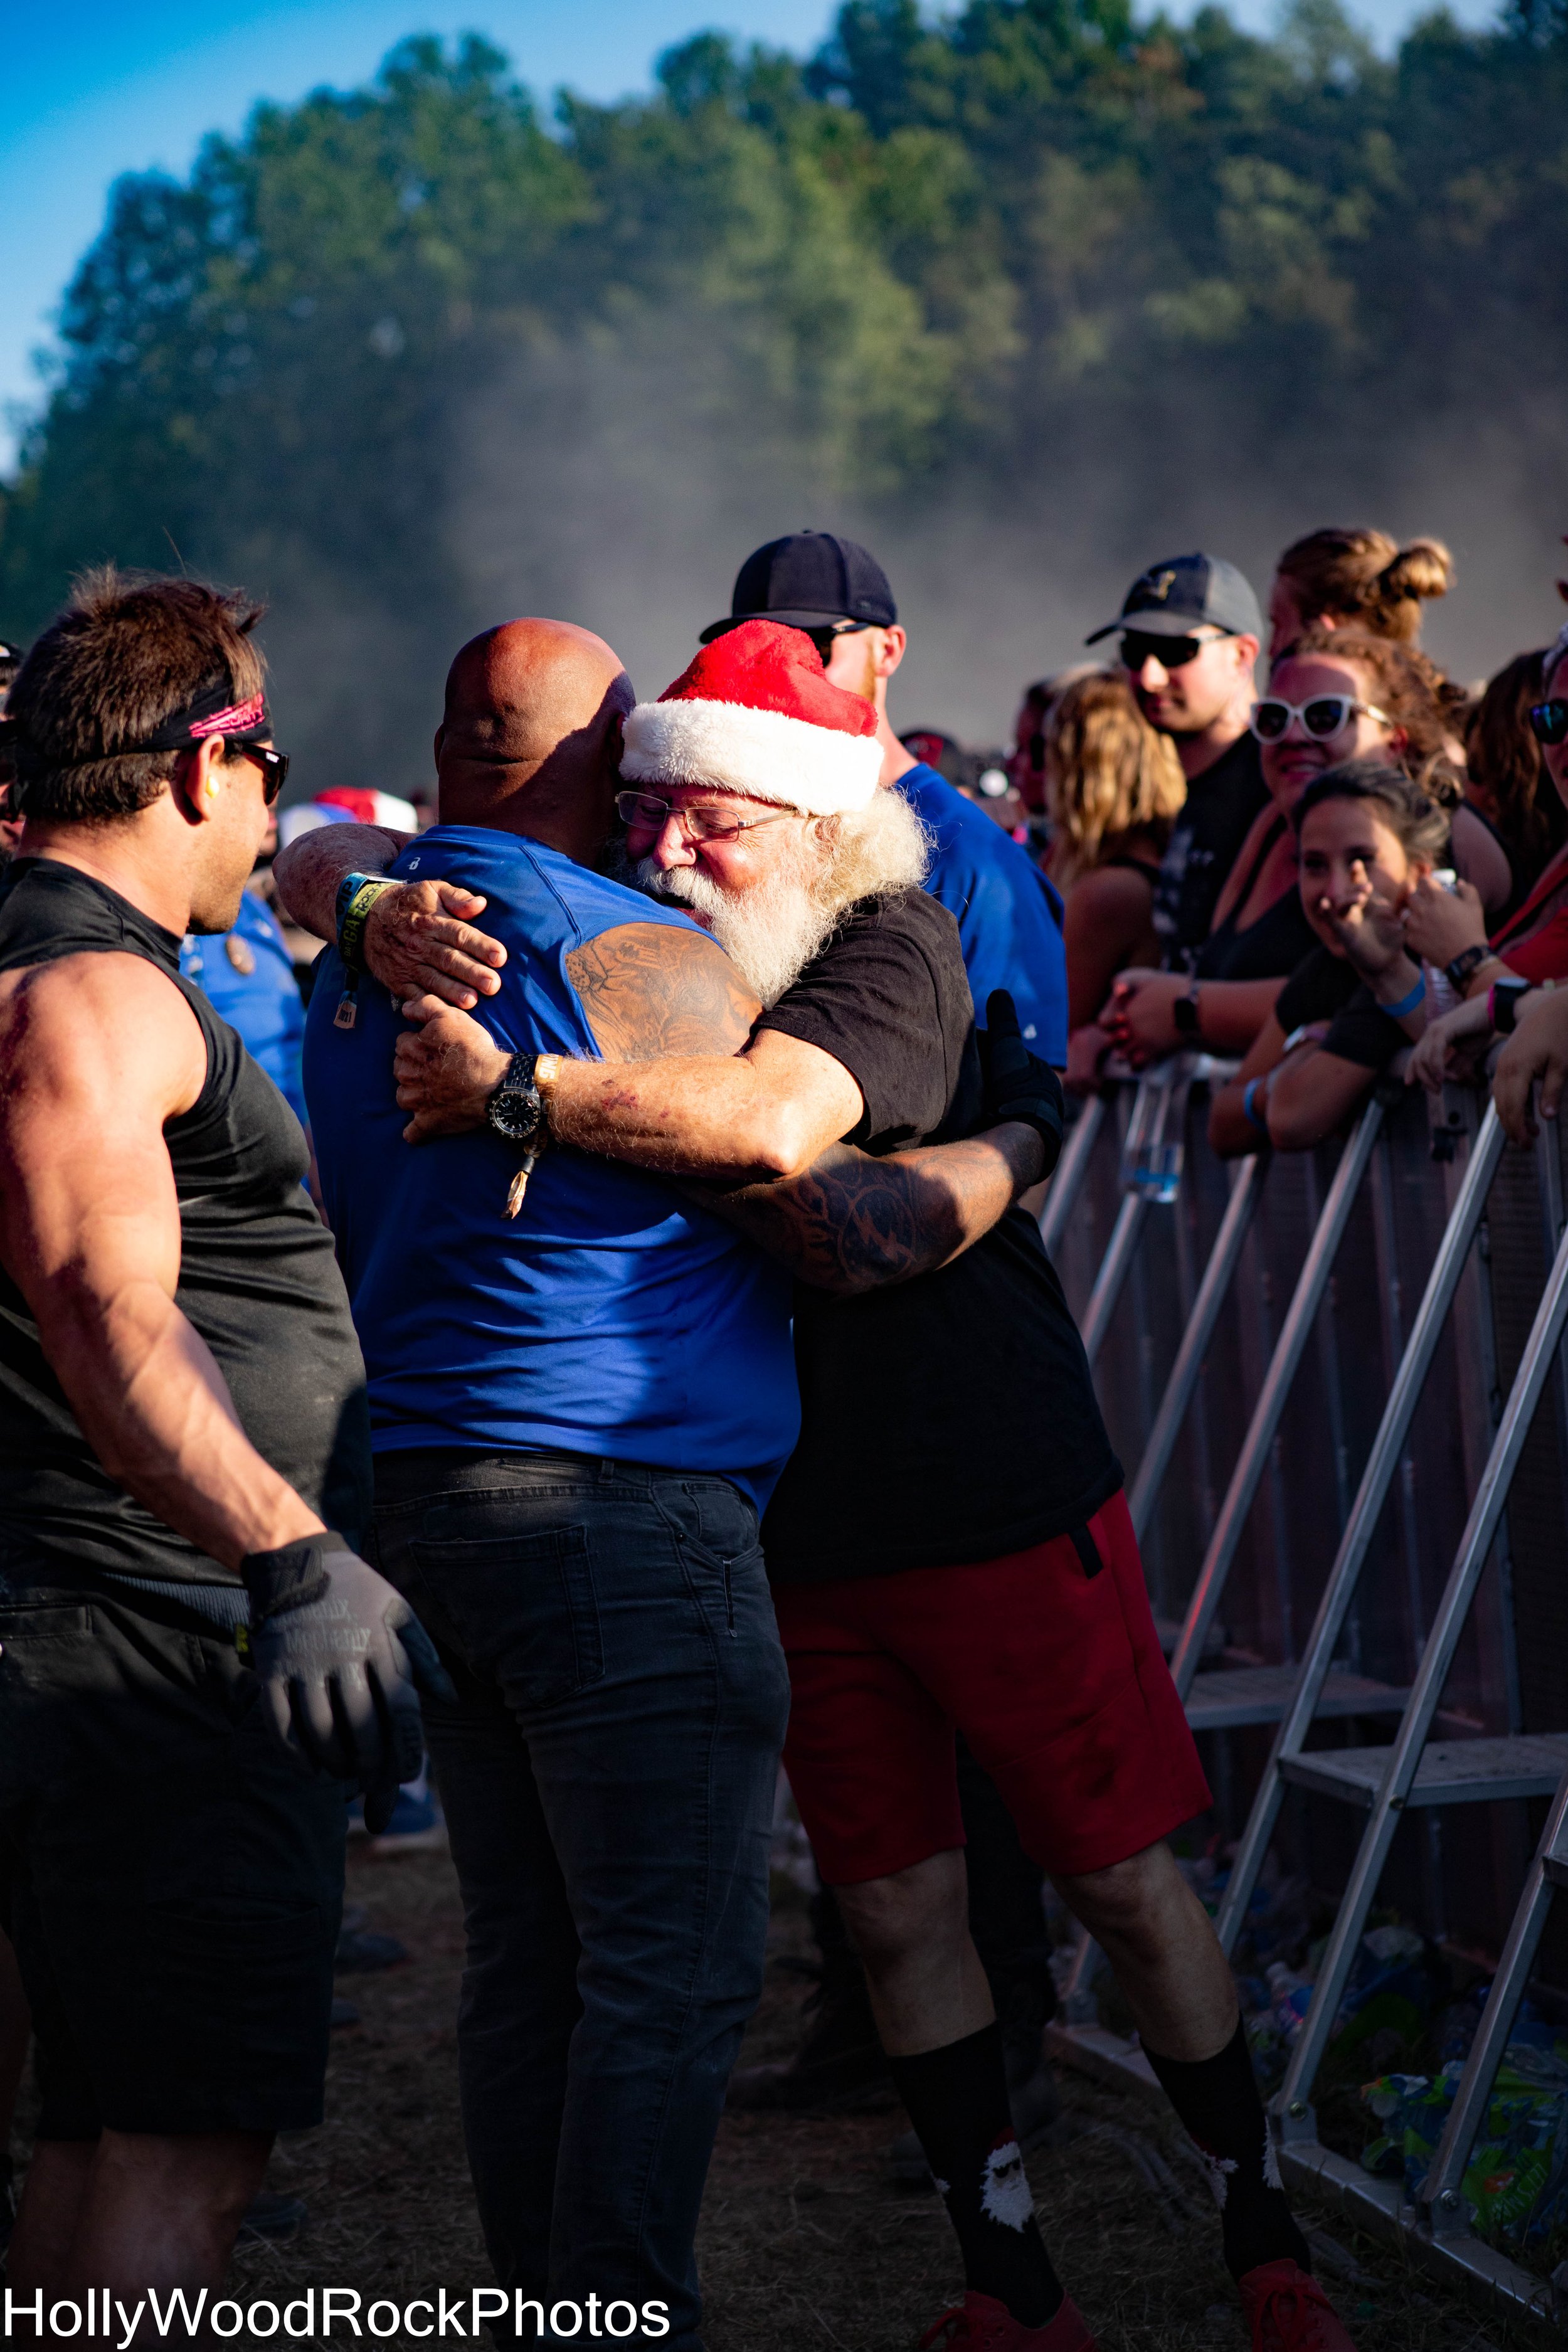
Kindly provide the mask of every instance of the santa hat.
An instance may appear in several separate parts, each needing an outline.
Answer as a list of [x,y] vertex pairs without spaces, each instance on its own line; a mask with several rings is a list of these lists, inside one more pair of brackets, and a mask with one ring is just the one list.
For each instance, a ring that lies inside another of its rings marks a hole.
[[637,704],[626,719],[622,773],[631,782],[706,784],[821,816],[866,808],[877,790],[882,761],[874,705],[829,683],[812,639],[796,628],[754,619],[725,633],[705,647],[657,702]]

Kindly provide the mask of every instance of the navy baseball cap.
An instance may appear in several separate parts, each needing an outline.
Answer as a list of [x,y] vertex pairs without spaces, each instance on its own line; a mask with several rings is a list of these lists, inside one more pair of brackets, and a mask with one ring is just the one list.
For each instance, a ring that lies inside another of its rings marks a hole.
[[1262,617],[1255,593],[1239,569],[1224,560],[1195,551],[1150,566],[1131,586],[1118,617],[1098,628],[1083,641],[1090,645],[1117,631],[1131,629],[1142,635],[1175,637],[1187,635],[1202,624],[1215,626],[1227,634],[1263,636]]
[[897,609],[887,577],[869,552],[854,541],[828,533],[805,530],[768,542],[747,558],[736,577],[730,615],[702,630],[700,642],[706,644],[744,620],[760,618],[806,629],[847,620],[863,625],[890,626],[897,622]]

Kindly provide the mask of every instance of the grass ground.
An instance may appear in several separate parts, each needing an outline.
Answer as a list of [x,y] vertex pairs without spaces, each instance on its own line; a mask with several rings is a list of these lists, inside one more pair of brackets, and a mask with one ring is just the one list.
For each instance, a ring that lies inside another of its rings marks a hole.
[[[386,1974],[340,1979],[362,2021],[335,2034],[327,2125],[279,2147],[268,2183],[307,2201],[310,2222],[292,2242],[241,2250],[231,2290],[243,2303],[332,2284],[405,2301],[437,2285],[462,2291],[489,2282],[463,2158],[456,2102],[453,2023],[462,1933],[449,1864],[440,1853],[379,1861],[357,1853],[351,1860],[351,1899],[365,1906],[369,1925],[401,1937],[412,1957]],[[710,2352],[903,2352],[961,2288],[952,2242],[934,2196],[898,2196],[885,2183],[881,2151],[904,2123],[891,2104],[885,2110],[831,2119],[742,2116],[725,2119],[712,2167],[700,2241]],[[1106,2352],[1247,2352],[1238,2304],[1220,2262],[1214,2210],[1174,2126],[1140,2102],[1063,2075],[1068,2139],[1031,2158],[1029,2169],[1048,2242]],[[1462,2304],[1338,2221],[1308,2212],[1321,2273],[1363,2352],[1510,2352],[1522,2341],[1496,2321],[1479,2322]],[[749,2061],[786,2053],[795,2038],[805,1930],[799,1906],[786,1897],[775,1916],[766,1995],[748,2044]]]

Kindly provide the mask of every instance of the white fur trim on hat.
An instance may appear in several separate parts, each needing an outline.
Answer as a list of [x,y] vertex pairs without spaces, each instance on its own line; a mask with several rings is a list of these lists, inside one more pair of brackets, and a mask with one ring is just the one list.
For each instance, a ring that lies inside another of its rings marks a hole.
[[738,704],[681,698],[637,705],[626,719],[622,774],[632,782],[706,784],[822,816],[868,807],[878,786],[884,754],[876,736],[855,736],[783,713]]

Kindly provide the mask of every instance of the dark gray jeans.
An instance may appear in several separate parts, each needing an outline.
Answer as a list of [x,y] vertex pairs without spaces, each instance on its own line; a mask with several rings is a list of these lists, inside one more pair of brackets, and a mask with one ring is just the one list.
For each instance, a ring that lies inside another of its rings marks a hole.
[[769,1829],[789,1691],[752,1507],[728,1481],[564,1454],[384,1454],[377,1462],[376,1553],[440,1647],[458,1696],[424,1710],[466,1910],[468,1952],[457,2030],[464,2131],[488,2248],[501,2287],[540,2302],[666,2304],[665,2352],[700,2352],[694,2236],[713,2138],[738,2045],[759,1996],[767,1918]]

